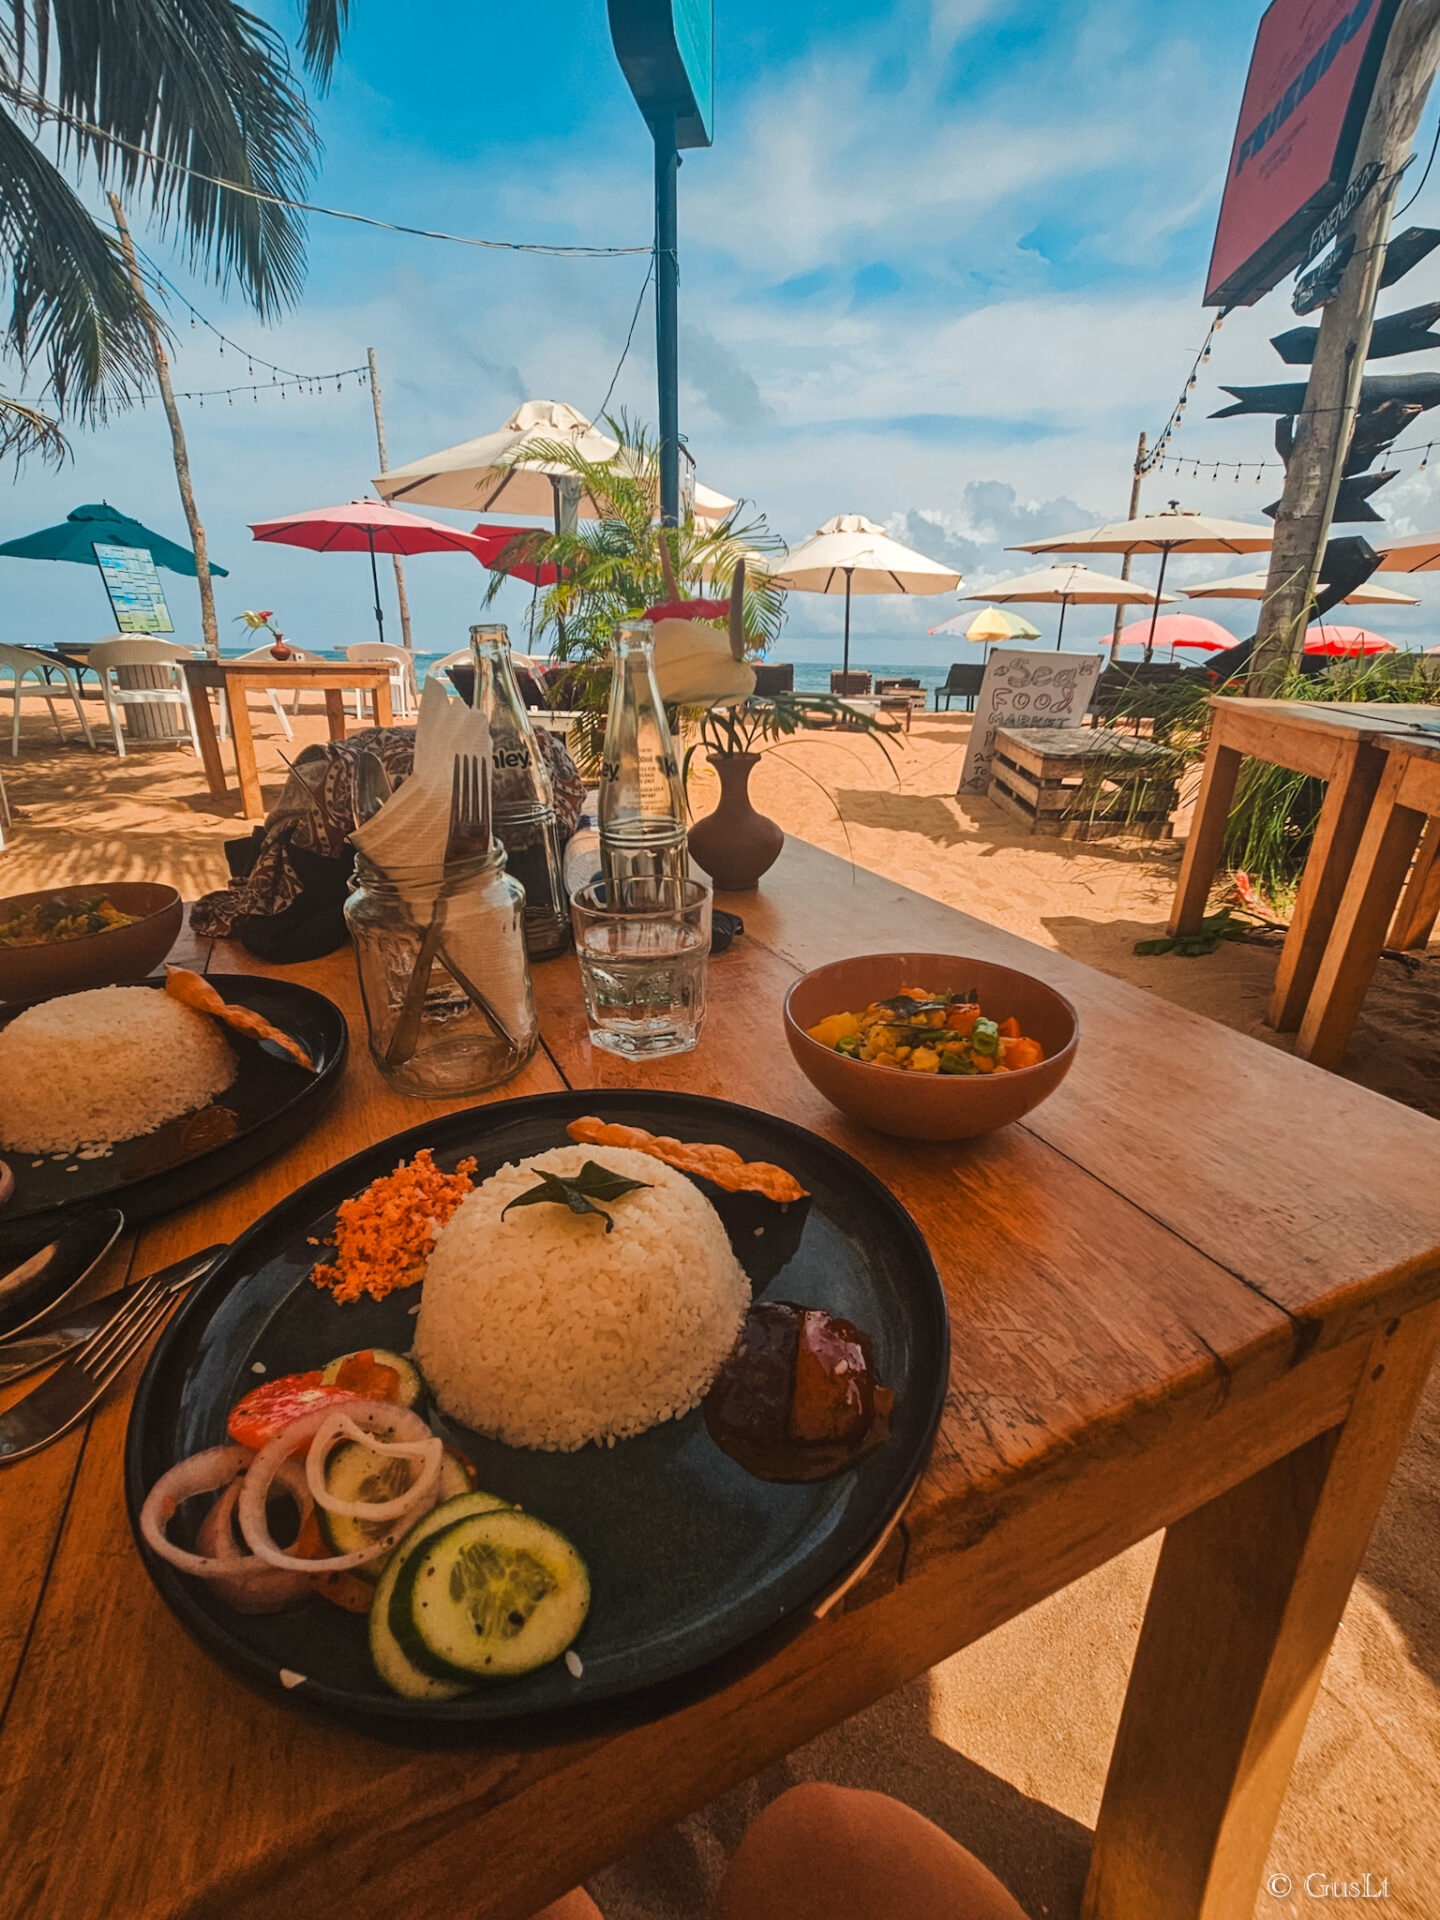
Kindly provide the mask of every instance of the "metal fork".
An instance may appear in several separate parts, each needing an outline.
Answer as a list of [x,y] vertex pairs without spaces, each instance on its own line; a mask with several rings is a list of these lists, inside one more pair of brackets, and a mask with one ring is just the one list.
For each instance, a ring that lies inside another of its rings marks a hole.
[[[489,850],[491,833],[488,787],[479,758],[475,754],[457,755],[453,763],[449,821],[444,860],[445,867]],[[444,933],[445,903],[437,898],[427,925],[396,1024],[386,1050],[386,1065],[400,1066],[411,1058],[418,1043],[430,973]]]
[[42,1449],[74,1426],[98,1401],[169,1314],[180,1293],[207,1270],[225,1249],[217,1244],[161,1270],[139,1283],[111,1316],[48,1379],[0,1416],[0,1464],[6,1464]]

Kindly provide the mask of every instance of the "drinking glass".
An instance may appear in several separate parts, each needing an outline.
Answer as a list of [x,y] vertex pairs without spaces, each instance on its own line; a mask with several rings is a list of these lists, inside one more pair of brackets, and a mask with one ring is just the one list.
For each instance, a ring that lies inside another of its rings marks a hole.
[[632,880],[610,891],[602,882],[587,887],[571,898],[571,913],[584,990],[591,1044],[627,1058],[650,1058],[688,1051],[697,1045],[705,1009],[705,975],[711,935],[711,890],[699,882],[667,880]]

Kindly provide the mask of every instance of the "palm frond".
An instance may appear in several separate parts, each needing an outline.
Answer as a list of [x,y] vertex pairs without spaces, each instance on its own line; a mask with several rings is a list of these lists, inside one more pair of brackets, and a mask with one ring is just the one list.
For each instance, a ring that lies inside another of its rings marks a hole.
[[9,278],[10,310],[0,342],[24,366],[44,366],[47,390],[61,414],[69,410],[86,419],[102,418],[108,405],[126,402],[145,380],[151,364],[150,345],[115,238],[97,223],[63,177],[10,115],[0,110],[0,255]]
[[329,87],[342,38],[348,23],[351,0],[304,0],[303,9],[302,48],[306,66],[320,87]]
[[27,404],[12,397],[0,394],[0,459],[12,458],[19,460],[36,454],[59,467],[70,451],[58,421]]
[[[52,0],[57,63],[56,98],[66,112],[180,166],[282,197],[302,197],[319,147],[310,112],[281,38],[266,22],[229,0],[63,0]],[[293,210],[227,192],[210,180],[187,176],[62,121],[61,152],[92,165],[101,182],[144,199],[161,230],[177,225],[188,238],[192,260],[216,265],[222,286],[237,281],[260,315],[268,317],[298,297],[304,277],[303,218]]]

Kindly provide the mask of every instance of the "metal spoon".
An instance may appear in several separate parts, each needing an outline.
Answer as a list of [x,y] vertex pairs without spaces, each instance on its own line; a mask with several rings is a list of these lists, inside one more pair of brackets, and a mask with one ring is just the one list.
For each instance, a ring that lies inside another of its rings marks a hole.
[[0,1342],[25,1330],[68,1297],[84,1281],[113,1246],[124,1226],[124,1214],[115,1207],[76,1210],[57,1228],[53,1219],[17,1223],[0,1242],[0,1324]]
[[367,750],[356,754],[353,773],[354,809],[357,825],[364,825],[377,813],[392,796],[393,787],[382,761],[373,753]]

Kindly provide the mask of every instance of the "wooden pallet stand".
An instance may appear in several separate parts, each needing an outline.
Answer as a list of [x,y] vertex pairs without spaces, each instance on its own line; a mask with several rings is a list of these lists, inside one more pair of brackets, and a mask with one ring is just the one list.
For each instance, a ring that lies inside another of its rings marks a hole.
[[1102,729],[1062,728],[999,729],[988,793],[989,797],[1027,822],[1034,835],[1089,840],[1121,834],[1144,839],[1168,839],[1172,832],[1170,817],[1178,803],[1174,753],[1155,742]]

